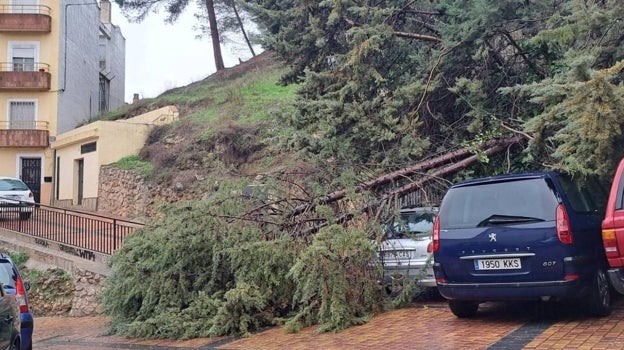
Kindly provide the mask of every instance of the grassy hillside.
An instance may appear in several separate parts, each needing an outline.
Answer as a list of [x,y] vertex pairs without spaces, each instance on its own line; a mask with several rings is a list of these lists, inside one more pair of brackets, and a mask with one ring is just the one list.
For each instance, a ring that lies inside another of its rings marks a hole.
[[181,182],[187,187],[196,187],[199,193],[206,184],[196,181],[219,169],[231,175],[253,177],[259,174],[281,166],[275,162],[284,162],[284,155],[273,147],[280,142],[275,140],[287,132],[277,121],[277,116],[293,113],[296,85],[284,86],[277,84],[286,69],[271,53],[265,52],[248,61],[188,85],[170,90],[155,98],[142,100],[112,112],[103,118],[110,120],[126,119],[166,105],[176,105],[180,112],[179,121],[171,125],[156,128],[151,134],[145,147],[138,157],[126,157],[116,164],[122,169],[136,169],[148,179],[160,183]]

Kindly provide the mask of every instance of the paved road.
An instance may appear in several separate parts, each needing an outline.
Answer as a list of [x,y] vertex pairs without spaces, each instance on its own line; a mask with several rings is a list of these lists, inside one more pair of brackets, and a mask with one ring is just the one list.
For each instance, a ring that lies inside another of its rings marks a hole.
[[55,317],[42,317],[35,320],[34,349],[62,350],[131,349],[148,350],[216,349],[223,350],[263,350],[278,349],[282,350],[335,349],[347,350],[374,349],[481,349],[499,350],[528,349],[624,349],[624,298],[614,302],[614,311],[611,316],[603,318],[591,318],[578,313],[572,304],[560,304],[538,305],[531,303],[488,303],[481,306],[478,318],[470,320],[457,319],[452,315],[443,301],[427,301],[414,303],[411,307],[384,313],[376,316],[367,324],[350,328],[341,332],[316,334],[316,328],[310,327],[294,334],[288,334],[279,326],[243,339],[220,338],[216,339],[196,339],[185,341],[157,340],[143,341],[107,335],[106,319],[102,317],[65,318]]

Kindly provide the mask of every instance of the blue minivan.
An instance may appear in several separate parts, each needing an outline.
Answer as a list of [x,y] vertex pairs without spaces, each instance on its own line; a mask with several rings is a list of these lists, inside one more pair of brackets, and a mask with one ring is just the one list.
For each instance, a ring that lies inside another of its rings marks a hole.
[[7,254],[0,253],[0,282],[3,287],[3,291],[7,294],[13,295],[16,298],[18,305],[20,321],[21,346],[21,350],[32,350],[32,338],[34,327],[34,322],[33,315],[29,307],[27,293],[30,288],[30,284],[23,280],[16,265]]
[[610,286],[605,273],[608,266],[601,238],[601,225],[608,192],[596,181],[572,177],[558,172],[539,172],[541,173],[513,174],[471,180],[455,184],[447,192],[442,202],[433,229],[434,272],[440,294],[448,299],[451,311],[459,318],[476,316],[480,303],[488,301],[542,300],[576,300],[593,316],[607,316],[610,312]]

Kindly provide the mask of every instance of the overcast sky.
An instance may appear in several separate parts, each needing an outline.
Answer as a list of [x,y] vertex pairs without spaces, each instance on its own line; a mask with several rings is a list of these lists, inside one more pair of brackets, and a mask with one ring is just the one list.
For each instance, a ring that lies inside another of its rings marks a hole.
[[[202,79],[215,72],[215,68],[210,39],[195,39],[197,32],[192,28],[197,22],[190,9],[195,9],[193,2],[173,26],[164,22],[165,16],[162,12],[158,14],[150,14],[142,23],[129,23],[121,13],[117,4],[113,1],[112,23],[120,27],[122,33],[126,39],[126,68],[125,98],[126,102],[131,102],[134,93],[138,93],[141,99],[155,97],[161,93],[174,87],[183,86]],[[226,68],[238,64],[238,57],[246,61],[250,56],[249,52],[240,48],[221,47]]]

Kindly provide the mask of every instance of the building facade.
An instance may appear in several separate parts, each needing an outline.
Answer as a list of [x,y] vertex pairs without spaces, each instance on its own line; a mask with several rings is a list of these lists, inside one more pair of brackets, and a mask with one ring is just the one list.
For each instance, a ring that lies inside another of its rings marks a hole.
[[111,23],[111,3],[107,0],[97,2],[86,0],[0,0],[0,175],[22,178],[32,189],[39,203],[50,204],[54,179],[55,157],[49,145],[61,133],[71,130],[124,103],[125,67],[125,40],[120,29]]
[[51,145],[56,158],[56,177],[52,205],[62,207],[95,211],[99,209],[98,203],[100,167],[114,163],[127,156],[137,155],[144,145],[150,133],[154,127],[171,123],[178,119],[179,112],[175,106],[166,106],[129,119],[113,121],[97,121],[77,128],[59,135]]

